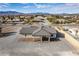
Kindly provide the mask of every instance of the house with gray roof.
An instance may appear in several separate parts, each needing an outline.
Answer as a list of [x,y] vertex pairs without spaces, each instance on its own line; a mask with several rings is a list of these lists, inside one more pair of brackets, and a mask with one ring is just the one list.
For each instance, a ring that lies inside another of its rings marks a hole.
[[33,23],[41,25],[43,22],[44,24],[45,17],[39,16],[38,16],[33,19]]
[[26,35],[39,36],[41,39],[42,42],[42,37],[47,37],[49,40],[50,41],[51,36],[52,38],[56,38],[56,34],[57,34],[56,30],[50,26],[37,26],[39,27],[35,26],[29,25],[31,26],[24,27],[20,30],[20,34],[22,34],[26,36]]

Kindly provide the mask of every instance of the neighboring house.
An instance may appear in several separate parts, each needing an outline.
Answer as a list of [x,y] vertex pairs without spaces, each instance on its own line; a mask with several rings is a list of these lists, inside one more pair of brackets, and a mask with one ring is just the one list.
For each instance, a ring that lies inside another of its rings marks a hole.
[[14,23],[19,24],[23,24],[24,22],[25,21],[20,21],[20,19],[16,18],[15,18],[11,21]]
[[50,23],[47,19],[47,17],[38,16],[34,18],[33,21],[34,24],[45,25],[50,25]]
[[72,28],[70,29],[69,30],[69,31],[73,36],[78,37],[79,30],[76,28]]
[[77,26],[75,27],[77,28],[73,28],[73,26],[64,26],[64,30],[68,32],[73,36],[77,38],[79,38],[79,30]]
[[44,23],[45,18],[41,16],[38,16],[33,19],[33,23],[38,24],[40,25]]
[[38,16],[34,18],[44,20],[45,18],[46,17]]
[[8,18],[7,23],[13,24],[14,23],[18,23],[21,22],[17,19],[12,19],[14,20],[9,19]]
[[57,19],[57,21],[61,22],[59,23],[64,23],[65,21],[65,19]]
[[24,18],[26,16],[20,16],[20,18]]
[[71,15],[63,15],[64,18],[70,17],[74,17]]
[[12,21],[16,22],[20,22],[20,19],[16,18],[15,17]]
[[9,19],[8,18],[7,22],[11,22],[13,20]]
[[0,22],[3,22],[2,18],[1,20],[0,18]]
[[8,18],[7,23],[12,23],[12,21],[13,20],[9,19]]

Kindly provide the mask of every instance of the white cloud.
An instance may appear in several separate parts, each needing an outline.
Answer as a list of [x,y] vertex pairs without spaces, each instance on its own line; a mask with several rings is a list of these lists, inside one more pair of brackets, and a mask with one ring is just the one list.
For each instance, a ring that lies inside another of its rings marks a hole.
[[79,6],[79,3],[65,3],[66,6]]
[[0,5],[0,8],[4,8],[8,6],[5,5]]
[[9,4],[0,3],[0,8],[7,8]]
[[34,4],[36,7],[37,8],[49,8],[51,6],[49,5],[38,4],[34,3]]
[[[28,10],[24,10],[23,13],[32,13],[32,11]],[[21,12],[20,10],[19,12]]]
[[25,5],[28,3],[19,3]]
[[31,8],[31,6],[25,6],[22,8]]
[[16,9],[8,9],[11,11],[16,11]]

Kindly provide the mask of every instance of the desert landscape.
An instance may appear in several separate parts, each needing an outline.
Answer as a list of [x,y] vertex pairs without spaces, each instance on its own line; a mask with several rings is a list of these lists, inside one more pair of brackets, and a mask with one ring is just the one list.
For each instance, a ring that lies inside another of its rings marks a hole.
[[[78,41],[79,37],[79,14],[74,12],[74,13],[70,11],[66,12],[67,13],[62,13],[62,10],[61,13],[51,13],[55,11],[56,10],[50,10],[51,12],[50,14],[49,11],[50,6],[49,8],[47,7],[47,9],[43,7],[42,6],[41,12],[37,10],[41,8],[37,8],[39,7],[38,5],[46,6],[46,5],[55,6],[55,4],[46,4],[44,5],[40,3],[41,4],[32,4],[34,3],[26,4],[13,3],[9,5],[11,9],[12,7],[15,8],[17,10],[18,10],[18,8],[21,12],[15,11],[0,11],[0,56],[78,56],[79,54],[79,39]],[[30,11],[30,10],[28,9],[33,8],[32,12],[31,13],[27,12],[28,13],[24,12],[27,10],[22,8],[22,7],[26,6],[25,5],[31,6],[26,9]],[[58,5],[58,8],[64,6],[65,6],[65,4],[61,4],[61,3],[56,6],[57,7]],[[19,8],[21,8],[24,9],[23,10],[19,9]],[[56,11],[56,12],[60,11],[60,9]],[[45,12],[45,10],[48,10],[48,12]],[[7,5],[5,4],[0,4],[3,5]],[[67,4],[66,7],[68,7]],[[36,11],[34,9],[35,7]],[[43,8],[45,9],[43,10],[42,10]],[[14,7],[19,7],[17,8]],[[15,6],[16,5],[18,6]],[[39,12],[36,12],[37,11]]]

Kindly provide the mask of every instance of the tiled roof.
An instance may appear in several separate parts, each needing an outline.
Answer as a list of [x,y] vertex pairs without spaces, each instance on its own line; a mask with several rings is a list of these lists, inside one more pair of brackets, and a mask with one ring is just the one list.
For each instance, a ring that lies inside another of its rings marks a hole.
[[56,33],[56,30],[55,29],[48,26],[42,26],[42,27],[32,33],[33,36],[51,36],[51,34]]
[[20,34],[25,34],[23,35],[27,34],[31,35],[38,27],[34,26],[25,26],[27,27],[23,27],[20,31]]
[[25,27],[24,27],[20,30],[20,34],[26,35],[24,34],[28,35],[39,36],[52,36],[50,35],[56,33],[56,31],[54,28],[47,26],[37,26],[39,27],[30,25]]

